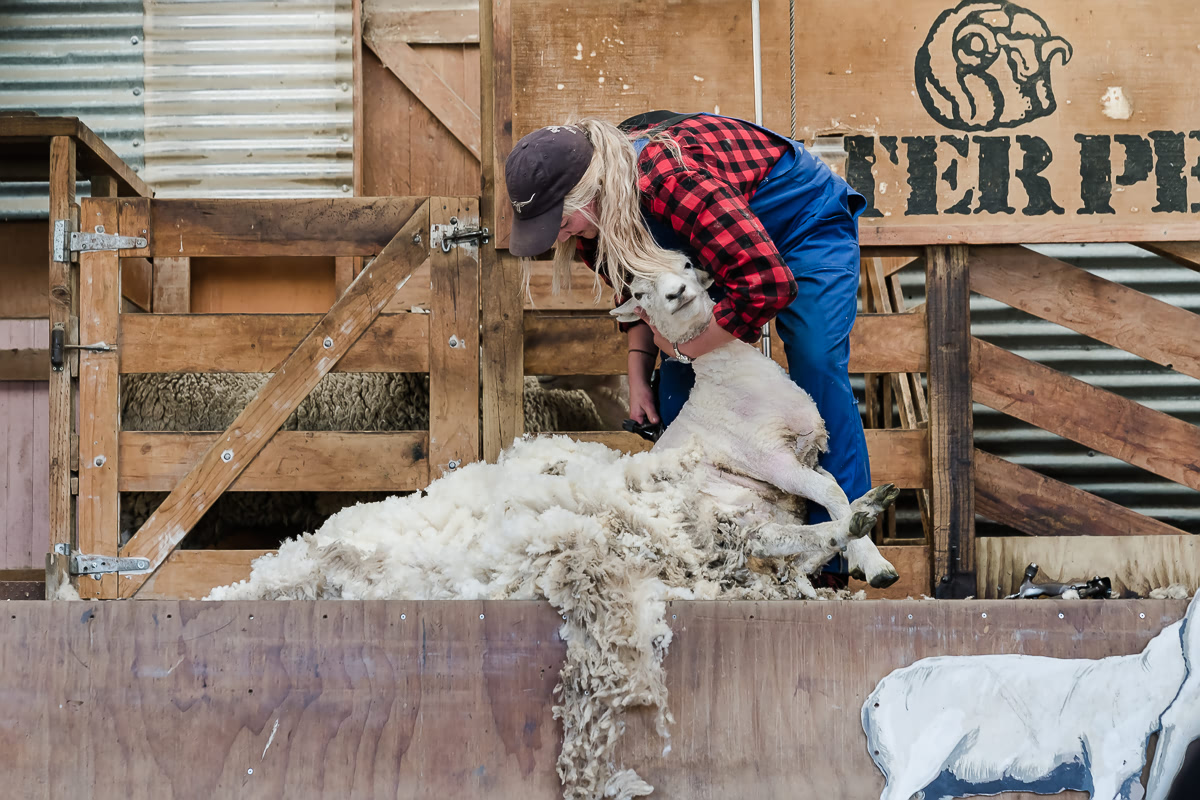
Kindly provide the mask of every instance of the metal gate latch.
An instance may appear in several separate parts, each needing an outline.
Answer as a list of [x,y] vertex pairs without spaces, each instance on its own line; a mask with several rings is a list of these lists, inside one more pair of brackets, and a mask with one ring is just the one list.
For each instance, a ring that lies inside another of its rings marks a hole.
[[54,261],[59,262],[69,262],[73,254],[84,252],[111,251],[126,249],[141,249],[147,247],[147,238],[141,237],[123,236],[105,233],[104,225],[95,226],[95,233],[90,233],[70,231],[71,224],[69,220],[54,220]]
[[98,580],[102,574],[121,573],[133,573],[148,572],[151,567],[150,560],[143,558],[129,558],[83,554],[70,551],[69,545],[61,544],[56,544],[54,549],[56,553],[70,555],[70,575],[93,575]]
[[451,248],[466,244],[482,245],[490,241],[490,233],[488,228],[470,227],[460,221],[455,217],[451,217],[449,225],[435,224],[431,225],[430,239],[432,248],[440,248],[443,253],[449,253]]
[[111,352],[116,350],[116,346],[101,342],[89,345],[65,344],[65,329],[63,323],[56,323],[51,331],[50,354],[52,371],[62,371],[64,364],[64,350],[83,350],[97,352]]

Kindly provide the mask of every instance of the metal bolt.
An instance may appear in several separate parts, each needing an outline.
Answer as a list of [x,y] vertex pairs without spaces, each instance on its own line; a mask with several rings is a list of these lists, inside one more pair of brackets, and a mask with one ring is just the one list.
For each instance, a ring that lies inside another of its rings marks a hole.
[[339,84],[339,88],[342,92],[349,91],[349,84],[346,82],[342,82]]
[[221,455],[222,461],[228,463],[233,459],[233,453],[232,449],[225,449]]
[[253,770],[252,768],[248,768],[247,773],[248,775],[252,775],[253,774]]
[[422,240],[421,239],[421,235],[418,233],[413,235],[413,239],[412,240],[414,244],[420,244]]
[[452,471],[457,469],[460,465],[460,460],[451,460],[448,464],[448,469]]
[[94,466],[99,467],[103,466],[106,462],[106,457],[103,455],[97,455],[94,460]]
[[350,137],[348,133],[342,133],[341,136],[341,140],[344,142],[349,141]]
[[827,620],[832,620],[832,615],[827,615]]
[[449,221],[451,225],[457,225],[459,221],[457,217],[452,216]]
[[95,232],[98,234],[102,234],[106,231],[103,225],[96,225],[95,228]]
[[484,614],[480,614],[479,617],[479,619],[483,620],[485,617],[485,615]]
[[346,193],[350,192],[351,188],[348,184],[342,184],[340,188],[342,192]]
[[987,618],[987,613],[985,612],[983,613],[982,613],[981,617],[985,619]]
[[132,45],[137,45],[140,41],[138,36],[134,35],[133,37],[132,35],[130,41]]
[[449,346],[452,348],[457,348],[460,342],[456,335],[452,335],[449,340]]
[[673,614],[672,617],[672,619],[676,619],[677,617],[677,615]]
[[404,620],[406,619],[406,614],[401,614],[401,619]]
[[140,146],[141,142],[135,139],[132,143],[132,147],[136,148]]
[[333,345],[333,341],[331,337],[328,336],[323,339],[323,347],[326,349],[330,349]]
[[1145,613],[1140,613],[1139,616],[1141,619],[1145,619]]
[[909,614],[908,617],[909,620],[911,620],[913,619],[913,615],[911,614]]
[[139,88],[135,87],[132,91],[133,95],[136,96],[140,96],[141,92],[143,91]]

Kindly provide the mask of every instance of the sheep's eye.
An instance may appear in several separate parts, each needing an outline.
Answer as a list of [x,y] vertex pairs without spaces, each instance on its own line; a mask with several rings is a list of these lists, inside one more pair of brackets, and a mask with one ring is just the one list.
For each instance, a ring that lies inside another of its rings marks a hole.
[[634,293],[634,298],[640,300],[642,299],[643,295],[643,293]]

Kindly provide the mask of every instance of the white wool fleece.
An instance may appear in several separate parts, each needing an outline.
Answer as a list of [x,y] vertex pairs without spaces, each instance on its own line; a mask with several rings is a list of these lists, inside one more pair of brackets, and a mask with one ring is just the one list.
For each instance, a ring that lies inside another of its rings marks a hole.
[[[555,436],[520,440],[494,464],[472,463],[434,482],[425,492],[347,508],[328,519],[318,531],[284,543],[277,553],[256,560],[249,580],[213,590],[206,599],[546,599],[565,617],[560,633],[568,648],[556,693],[555,717],[562,720],[564,736],[557,767],[567,799],[632,798],[652,789],[633,772],[611,763],[626,708],[642,705],[656,709],[656,728],[665,738],[670,722],[662,660],[672,638],[665,612],[668,599],[796,599],[802,586],[787,560],[760,560],[752,571],[747,553],[758,534],[756,519],[779,528],[781,511],[747,508],[759,495],[725,485],[718,503],[708,492],[712,474],[687,447],[627,456],[601,445]],[[843,538],[818,537],[825,558],[846,544]]]

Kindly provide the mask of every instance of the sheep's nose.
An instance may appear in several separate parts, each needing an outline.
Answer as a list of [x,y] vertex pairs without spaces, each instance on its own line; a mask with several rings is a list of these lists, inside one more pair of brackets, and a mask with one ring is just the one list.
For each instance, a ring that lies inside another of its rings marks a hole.
[[671,292],[665,294],[665,300],[672,301],[679,299],[684,294],[685,288],[682,284],[678,288]]

